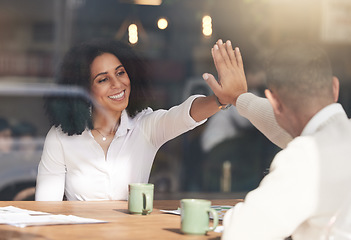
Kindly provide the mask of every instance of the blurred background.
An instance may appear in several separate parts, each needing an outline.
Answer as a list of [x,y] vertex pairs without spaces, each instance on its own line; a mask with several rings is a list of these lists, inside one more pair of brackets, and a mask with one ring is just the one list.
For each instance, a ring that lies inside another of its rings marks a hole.
[[[350,92],[351,82],[351,1],[345,0],[135,0],[0,0],[0,200],[26,199],[31,197],[19,192],[26,189],[33,191],[38,163],[40,159],[42,144],[49,127],[42,109],[42,93],[54,89],[57,67],[66,51],[75,43],[94,38],[113,38],[128,42],[147,60],[153,100],[151,107],[167,109],[180,103],[192,94],[212,94],[201,77],[204,72],[216,73],[209,50],[218,39],[229,40],[241,49],[250,91],[262,96],[265,83],[265,60],[275,46],[287,40],[298,40],[320,44],[329,53],[335,74],[340,79],[341,85],[340,101],[349,115],[351,110]],[[149,180],[156,185],[156,199],[179,199],[185,197],[221,198],[244,197],[247,192],[257,187],[278,149],[256,130],[231,107],[210,118],[205,124],[165,144],[158,152]]]

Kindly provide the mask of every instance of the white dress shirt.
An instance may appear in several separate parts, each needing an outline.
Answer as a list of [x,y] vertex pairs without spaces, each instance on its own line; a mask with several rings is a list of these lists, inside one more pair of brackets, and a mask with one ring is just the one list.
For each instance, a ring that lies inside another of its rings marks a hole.
[[[326,233],[328,222],[342,204],[344,200],[348,195],[351,182],[351,163],[350,159],[351,151],[351,123],[340,104],[331,104],[323,109],[314,116],[305,127],[302,136],[297,137],[290,142],[285,149],[279,152],[272,161],[269,174],[263,179],[258,188],[248,193],[244,202],[238,204],[226,213],[223,223],[224,227],[222,239],[245,240],[282,240],[291,235],[294,240],[319,240]],[[260,116],[257,111],[251,113],[243,109],[238,109],[239,113],[244,111],[249,120],[256,123],[267,136],[272,135],[276,139],[287,140],[279,129],[273,116],[268,116],[267,112],[272,112],[268,105],[265,105],[266,101],[249,94],[243,94],[244,96],[238,98],[237,107],[244,106],[251,106],[252,101],[267,108],[260,108],[260,113],[264,114],[266,119],[273,120],[266,124],[272,132],[266,130],[264,122],[260,122]]]
[[191,96],[183,103],[168,110],[162,110],[154,111],[149,108],[140,113],[132,119],[127,115],[126,110],[122,112],[120,125],[109,147],[106,157],[102,148],[95,140],[90,130],[86,130],[80,135],[67,136],[60,128],[52,127],[47,135],[41,160],[38,169],[36,192],[36,200],[43,200],[61,201],[65,192],[67,200],[126,200],[128,195],[128,183],[147,183],[153,162],[158,149],[166,142],[195,127],[206,121],[195,122],[189,113],[193,101],[197,96]]

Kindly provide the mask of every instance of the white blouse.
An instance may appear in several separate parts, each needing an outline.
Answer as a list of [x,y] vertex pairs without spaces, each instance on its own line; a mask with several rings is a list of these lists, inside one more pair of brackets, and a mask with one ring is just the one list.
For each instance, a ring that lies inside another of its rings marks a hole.
[[52,127],[48,133],[45,142],[42,156],[38,171],[35,199],[41,201],[62,201],[64,193],[68,200],[126,200],[128,192],[128,183],[147,183],[155,156],[158,150],[163,144],[185,132],[192,129],[206,121],[196,122],[189,114],[193,100],[199,96],[190,96],[185,102],[168,110],[160,110],[154,111],[149,108],[141,112],[133,118],[128,117],[126,110],[122,112],[120,125],[109,147],[106,157],[102,148],[95,140],[90,130],[86,130],[80,135],[67,136],[60,128]]

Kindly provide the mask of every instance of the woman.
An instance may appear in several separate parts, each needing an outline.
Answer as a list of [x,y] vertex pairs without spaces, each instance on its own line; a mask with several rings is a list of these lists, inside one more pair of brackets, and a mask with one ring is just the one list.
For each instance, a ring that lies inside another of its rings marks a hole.
[[128,184],[134,182],[148,182],[152,164],[157,151],[164,143],[201,124],[209,117],[219,110],[218,103],[232,103],[233,89],[231,85],[223,86],[217,84],[214,90],[217,96],[191,96],[185,102],[168,110],[162,110],[154,111],[146,106],[147,95],[145,77],[141,63],[129,46],[113,40],[87,42],[71,49],[64,59],[59,80],[60,84],[79,86],[87,90],[98,104],[103,107],[105,111],[100,111],[88,101],[85,102],[73,97],[48,99],[47,107],[50,118],[54,125],[47,134],[42,157],[38,170],[36,193],[36,200],[46,200],[61,201],[65,195],[68,200],[127,200]]

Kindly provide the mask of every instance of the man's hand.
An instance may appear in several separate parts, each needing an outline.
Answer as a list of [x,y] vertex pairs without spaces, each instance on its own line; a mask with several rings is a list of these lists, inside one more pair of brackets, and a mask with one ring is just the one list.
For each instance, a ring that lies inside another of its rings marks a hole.
[[236,101],[240,94],[247,92],[247,84],[243,64],[242,57],[239,49],[237,46],[234,51],[231,44],[229,40],[224,44],[220,38],[211,50],[213,59],[218,73],[219,80],[217,82],[213,75],[208,73],[203,74],[203,78],[211,88],[219,100],[221,104],[231,104],[236,105]]

